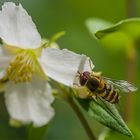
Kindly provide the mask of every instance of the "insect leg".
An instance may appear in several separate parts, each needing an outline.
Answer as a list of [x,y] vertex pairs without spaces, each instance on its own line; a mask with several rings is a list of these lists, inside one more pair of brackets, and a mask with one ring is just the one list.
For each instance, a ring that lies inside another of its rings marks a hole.
[[73,86],[82,87],[76,83],[73,83]]

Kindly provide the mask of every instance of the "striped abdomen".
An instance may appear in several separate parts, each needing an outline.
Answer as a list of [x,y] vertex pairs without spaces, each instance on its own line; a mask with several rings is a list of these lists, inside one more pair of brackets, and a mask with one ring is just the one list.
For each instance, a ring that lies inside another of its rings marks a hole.
[[97,77],[95,77],[90,79],[89,79],[86,84],[87,88],[93,93],[96,93],[98,97],[99,96],[102,97],[102,98],[111,103],[118,103],[119,99],[119,95],[114,89],[112,86],[107,84],[104,80]]
[[105,83],[103,88],[99,90],[98,90],[97,94],[101,97],[107,101],[111,103],[118,103],[119,101],[119,95],[114,89],[111,85],[108,85]]

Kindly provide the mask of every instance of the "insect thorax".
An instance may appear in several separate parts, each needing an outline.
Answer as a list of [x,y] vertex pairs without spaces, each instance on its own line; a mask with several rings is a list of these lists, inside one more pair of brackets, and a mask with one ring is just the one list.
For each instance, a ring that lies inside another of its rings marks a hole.
[[92,77],[88,79],[86,83],[86,87],[92,92],[97,90],[100,86],[100,80],[99,79],[95,77]]

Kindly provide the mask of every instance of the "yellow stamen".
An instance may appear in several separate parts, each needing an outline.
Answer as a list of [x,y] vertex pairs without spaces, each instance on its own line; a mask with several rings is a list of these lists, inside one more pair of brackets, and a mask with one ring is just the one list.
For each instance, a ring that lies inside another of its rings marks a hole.
[[26,82],[30,82],[32,80],[32,76],[35,70],[36,54],[33,50],[20,50],[22,51],[18,52],[14,59],[11,61],[7,69],[7,75],[9,79],[10,80],[16,82],[14,83]]

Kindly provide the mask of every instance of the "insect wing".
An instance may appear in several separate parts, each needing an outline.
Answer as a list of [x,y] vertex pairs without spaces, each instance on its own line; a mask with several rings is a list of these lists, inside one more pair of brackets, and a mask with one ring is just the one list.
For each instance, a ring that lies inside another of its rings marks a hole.
[[127,81],[123,80],[116,80],[104,77],[103,77],[105,81],[109,84],[113,85],[116,89],[118,89],[123,92],[128,93],[129,92],[133,92],[137,90],[137,87],[136,87]]

